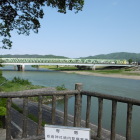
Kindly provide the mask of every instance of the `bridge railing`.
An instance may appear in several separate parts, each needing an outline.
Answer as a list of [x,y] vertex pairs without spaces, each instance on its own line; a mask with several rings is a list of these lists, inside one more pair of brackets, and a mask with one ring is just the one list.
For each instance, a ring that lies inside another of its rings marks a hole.
[[[45,89],[32,90],[24,91],[17,92],[3,93],[0,94],[0,98],[7,98],[7,105],[6,126],[6,140],[11,140],[11,111],[12,99],[15,98],[23,98],[23,117],[22,138],[18,139],[19,140],[26,140],[30,139],[35,140],[43,139],[45,135],[42,135],[42,105],[43,107],[42,101],[44,96],[52,96],[52,112],[51,123],[55,125],[56,105],[56,96],[63,96],[64,98],[64,114],[63,125],[67,126],[68,124],[68,97],[72,95],[73,96],[75,97],[74,112],[74,118],[73,123],[74,127],[84,127],[81,122],[82,99],[82,95],[88,96],[87,97],[87,101],[86,116],[85,127],[90,127],[91,104],[91,98],[93,97],[98,99],[98,119],[97,134],[91,135],[91,138],[95,139],[99,139],[98,140],[102,138],[102,133],[103,127],[102,129],[103,105],[103,101],[106,100],[110,100],[112,103],[111,127],[110,138],[111,140],[115,140],[116,136],[116,130],[115,132],[116,125],[117,103],[120,102],[127,104],[127,108],[126,131],[126,140],[131,140],[132,113],[133,105],[140,106],[140,100],[137,100],[129,98],[122,97],[103,94],[95,92],[83,91],[82,90],[82,84],[76,84],[75,86],[75,90],[55,91],[49,91]],[[30,97],[38,97],[38,123],[37,132],[36,136],[29,137],[27,134],[27,129],[28,109],[28,98]]]
[[71,63],[84,64],[82,63],[87,64],[117,64],[124,65],[129,64],[127,60],[111,59],[65,59],[49,58],[2,58],[4,64],[5,63]]

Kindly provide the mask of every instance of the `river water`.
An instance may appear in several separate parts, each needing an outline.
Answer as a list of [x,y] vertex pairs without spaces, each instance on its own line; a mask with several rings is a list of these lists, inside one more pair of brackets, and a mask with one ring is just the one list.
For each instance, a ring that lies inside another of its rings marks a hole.
[[[4,70],[3,71],[3,76],[10,80],[14,77],[20,77],[26,79],[27,79],[35,85],[40,85],[49,87],[53,87],[60,86],[64,84],[67,89],[74,89],[75,82],[76,83],[83,83],[83,89],[85,90],[92,91],[96,91],[102,93],[132,98],[140,100],[140,80],[135,80],[118,78],[114,78],[102,77],[85,75],[73,74],[69,74],[61,72],[52,71],[50,70],[40,69],[38,70],[29,66],[26,67],[26,71],[22,72],[17,71],[13,70],[13,66],[8,66],[0,69]],[[126,105],[122,103],[118,103],[117,110],[117,124],[116,128],[118,133],[122,135],[125,135],[127,107]],[[139,140],[140,134],[139,132],[140,128],[140,120],[139,122],[140,114],[140,107],[135,107],[134,105],[133,109],[132,124],[132,135],[133,139],[138,140]],[[110,129],[111,116],[111,102],[107,100],[104,100],[103,123],[103,127],[107,129]],[[91,122],[95,124],[97,124],[97,117],[98,111],[97,104],[98,102],[96,98],[92,98],[91,117]],[[86,98],[84,95],[82,102],[82,119],[85,119],[86,102]],[[74,102],[74,98],[73,97],[69,99],[69,113],[73,115],[73,107],[70,106],[75,103]],[[63,103],[64,102],[61,101],[57,102],[57,108],[61,110],[63,110]]]

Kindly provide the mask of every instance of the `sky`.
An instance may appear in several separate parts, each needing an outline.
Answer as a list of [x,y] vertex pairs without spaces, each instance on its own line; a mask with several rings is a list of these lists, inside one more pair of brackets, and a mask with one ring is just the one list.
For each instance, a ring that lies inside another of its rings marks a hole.
[[14,31],[12,34],[12,38],[13,44],[12,49],[8,50],[2,49],[0,50],[1,54],[30,54],[49,55],[49,54],[61,56],[65,56],[70,58],[74,58],[92,56],[100,54],[107,54],[117,52],[125,52],[140,53],[140,0],[85,0],[85,5],[84,3],[83,11],[79,11],[76,15],[74,11],[68,11],[67,14],[58,13],[57,10],[49,7],[45,7],[45,14],[44,18],[40,21],[41,23],[41,27],[38,34],[31,32],[30,36],[19,35]]

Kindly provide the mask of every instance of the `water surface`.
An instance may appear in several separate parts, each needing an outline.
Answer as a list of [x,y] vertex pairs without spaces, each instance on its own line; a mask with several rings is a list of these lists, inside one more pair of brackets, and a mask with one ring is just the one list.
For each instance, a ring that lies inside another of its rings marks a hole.
[[[31,82],[36,85],[40,85],[49,87],[53,87],[60,86],[64,84],[67,89],[74,89],[75,82],[76,83],[83,83],[83,89],[85,90],[92,91],[96,91],[101,93],[114,95],[132,98],[140,100],[140,80],[136,80],[117,78],[113,78],[103,77],[84,75],[74,74],[70,74],[42,69],[36,70],[38,69],[31,68],[30,66],[26,67],[26,71],[23,72],[19,71],[15,71],[13,70],[13,66],[9,67],[5,67],[1,69],[3,69],[3,76],[10,80],[14,77],[20,77],[26,79],[27,79]],[[118,103],[117,110],[117,133],[124,135],[125,135],[126,119],[127,110],[127,106],[126,105],[122,103]],[[133,112],[133,123],[132,128],[133,138],[137,140],[139,140],[140,135],[139,131],[140,127],[140,120],[139,122],[140,114],[140,107],[134,107]],[[104,100],[103,122],[103,127],[110,130],[111,107],[111,102],[107,100]],[[98,101],[96,98],[92,98],[91,117],[91,122],[95,124],[97,124],[97,119],[98,109],[97,107]],[[83,108],[82,113],[82,118],[85,119],[86,101],[87,100],[85,96],[83,96],[82,107]],[[69,99],[69,113],[73,115],[73,107],[70,106],[75,103],[74,102],[74,98],[73,97]],[[63,102],[61,101],[57,103],[57,108],[61,110],[63,110]]]

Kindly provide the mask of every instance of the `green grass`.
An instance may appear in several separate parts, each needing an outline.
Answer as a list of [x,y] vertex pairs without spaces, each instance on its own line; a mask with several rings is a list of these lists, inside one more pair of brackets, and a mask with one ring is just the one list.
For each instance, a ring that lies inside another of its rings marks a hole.
[[66,90],[66,88],[64,84],[60,85],[62,86],[58,86],[57,85],[56,90],[62,91],[60,90]]
[[[20,113],[23,114],[23,110],[17,105],[13,103],[12,102],[12,107]],[[35,115],[31,114],[28,114],[28,118],[29,118],[35,122],[38,123],[38,119]],[[45,121],[42,121],[42,126],[43,126],[47,123]]]
[[121,68],[123,69],[109,69],[95,70],[96,71],[90,70],[82,70],[82,71],[94,73],[105,74],[116,74],[129,75],[127,76],[131,75],[134,76],[132,75],[136,76],[140,76],[140,72],[138,73],[137,73],[131,69],[127,68],[129,69]]
[[90,69],[90,72],[98,73],[107,74],[118,74],[123,73],[123,70],[119,69],[114,69],[112,70],[98,70],[92,71],[94,70],[91,71]]
[[19,78],[20,77],[15,77],[10,81],[6,80],[1,74],[0,77],[0,93],[1,91],[6,92],[20,91],[32,89],[36,89],[43,88],[43,86],[33,85],[28,80]]
[[44,68],[52,70],[61,71],[65,71],[74,70],[78,70],[77,67],[73,66],[57,66],[59,67],[55,66],[39,66],[40,68]]
[[[20,91],[32,89],[36,89],[43,88],[43,86],[39,86],[33,85],[27,80],[22,79],[18,77],[14,77],[11,81],[5,80],[7,79],[2,76],[2,72],[0,70],[0,92],[5,92]],[[6,99],[2,98],[0,98],[0,113],[1,111],[0,115],[3,116],[3,114],[6,114]],[[31,114],[29,114],[28,117],[33,120],[33,121],[38,122],[38,121],[37,117]],[[21,113],[23,113],[22,109],[17,106],[18,105],[12,104],[12,107],[19,111]],[[47,123],[46,122],[42,122],[42,126],[45,126],[43,125]],[[1,119],[0,121],[0,128],[1,126]]]
[[77,67],[73,66],[59,66],[57,69],[57,66],[40,66],[40,68],[45,68],[53,70],[64,71],[78,71],[76,72],[80,71],[80,72],[82,71],[95,73],[106,74],[118,74],[129,75],[140,76],[140,73],[134,73],[136,72],[132,69],[134,68],[124,68],[120,67],[122,68],[118,68],[110,67],[112,68],[108,67],[97,67],[95,71],[91,70],[79,70]]

